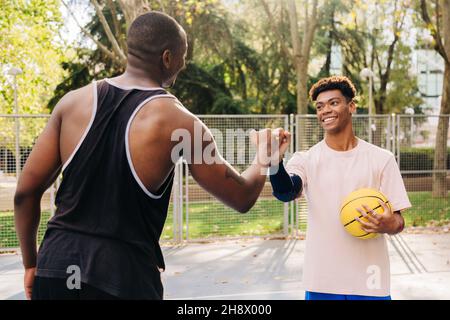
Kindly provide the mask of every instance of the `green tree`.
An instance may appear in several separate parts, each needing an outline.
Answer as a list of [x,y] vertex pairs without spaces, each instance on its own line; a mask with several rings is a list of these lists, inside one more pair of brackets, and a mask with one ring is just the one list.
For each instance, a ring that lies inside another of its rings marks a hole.
[[334,24],[333,37],[342,48],[344,63],[344,74],[352,78],[359,89],[366,89],[359,74],[362,69],[368,67],[375,73],[372,89],[374,94],[375,114],[386,114],[399,109],[400,105],[391,105],[397,99],[390,95],[398,95],[399,90],[391,90],[395,88],[409,88],[408,92],[413,95],[403,94],[404,107],[417,104],[417,81],[416,77],[407,76],[411,67],[411,50],[409,45],[402,40],[410,38],[410,30],[407,26],[412,24],[411,20],[412,8],[409,1],[405,0],[385,1],[374,2],[356,1],[350,1],[346,3],[348,12],[338,17],[338,21]]
[[[58,31],[62,24],[61,14],[59,10],[60,2],[56,0],[0,0],[0,114],[9,114],[14,112],[14,95],[11,76],[6,73],[12,67],[18,67],[24,72],[17,77],[19,114],[35,114],[48,113],[49,111],[46,107],[48,100],[52,97],[54,88],[63,76],[63,70],[60,65],[64,57],[61,43],[58,39]],[[21,121],[21,144],[23,148],[30,146],[45,124],[45,119],[41,121]],[[14,132],[10,119],[2,119],[0,125],[2,129],[0,135],[0,141],[11,141]]]
[[443,87],[440,111],[440,116],[436,136],[436,141],[434,159],[434,165],[433,169],[442,171],[433,174],[433,197],[447,197],[447,183],[446,178],[447,174],[445,173],[447,160],[447,145],[449,125],[450,103],[450,0],[434,0],[430,1],[420,0],[418,7],[419,14],[425,24],[425,28],[429,31],[433,38],[433,47],[444,59],[445,65]]
[[[125,12],[131,17],[148,10],[157,10],[164,11],[173,16],[185,29],[188,35],[188,59],[187,70],[180,75],[175,86],[172,90],[186,105],[194,113],[245,113],[257,111],[258,100],[266,89],[267,77],[262,76],[260,55],[240,39],[238,29],[245,28],[245,25],[234,26],[239,23],[231,19],[229,13],[218,0],[198,1],[189,0],[179,1],[164,1],[152,2],[151,7],[147,1],[108,1],[90,0],[91,7],[94,14],[91,21],[85,26],[78,24],[84,35],[95,43],[96,48],[76,48],[79,59],[62,64],[70,74],[58,87],[49,105],[53,106],[66,91],[88,84],[93,78],[110,77],[122,72],[126,66],[126,61],[122,57],[126,51],[125,33],[130,20]],[[70,12],[72,3],[63,2]]]
[[[297,114],[306,114],[308,109],[308,93],[307,89],[308,79],[308,68],[311,56],[311,50],[317,27],[318,27],[321,13],[319,7],[319,0],[303,0],[301,3],[301,9],[297,9],[296,1],[292,0],[285,0],[278,2],[264,0],[260,0],[260,5],[263,7],[274,34],[279,40],[280,46],[285,58],[289,60],[295,69],[296,83],[297,109]],[[289,29],[287,35],[285,29],[281,28],[284,25],[276,21],[279,19],[287,19],[289,22]],[[298,10],[301,12],[300,19]]]
[[57,41],[59,29],[62,23],[59,7],[59,1],[55,0],[44,1],[40,0],[1,0],[0,21],[0,64],[3,71],[0,75],[0,113],[13,113],[13,94],[11,80],[7,74],[8,69],[13,66],[22,69],[23,73],[17,77],[19,90],[18,97],[21,113],[47,113],[46,102],[51,96],[55,85],[60,81],[62,74],[61,62],[64,56],[61,43]]

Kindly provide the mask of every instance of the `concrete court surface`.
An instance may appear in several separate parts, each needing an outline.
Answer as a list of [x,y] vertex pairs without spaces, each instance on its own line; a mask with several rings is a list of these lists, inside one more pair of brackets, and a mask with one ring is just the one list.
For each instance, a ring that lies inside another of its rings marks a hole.
[[[301,280],[305,240],[278,240],[247,239],[248,240],[231,240],[208,243],[190,243],[183,245],[163,247],[167,268],[163,275],[163,281],[165,289],[165,299],[171,299],[270,300],[284,299],[289,300],[300,300],[304,298],[304,291]],[[391,263],[391,294],[393,299],[400,300],[423,299],[450,299],[450,233],[438,234],[403,234],[393,237],[388,237],[389,251]],[[23,274],[20,254],[5,254],[0,256],[0,299],[24,299],[22,284]]]

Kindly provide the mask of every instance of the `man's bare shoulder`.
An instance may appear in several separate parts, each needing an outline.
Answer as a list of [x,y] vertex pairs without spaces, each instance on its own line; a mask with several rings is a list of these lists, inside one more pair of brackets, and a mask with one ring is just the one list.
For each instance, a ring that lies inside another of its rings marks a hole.
[[65,113],[74,111],[77,106],[84,106],[87,104],[92,104],[93,96],[92,92],[93,88],[93,84],[92,83],[77,89],[70,91],[63,96],[59,101],[55,107],[53,112]]
[[145,106],[143,116],[152,116],[153,120],[172,128],[191,128],[196,121],[200,122],[197,116],[196,116],[185,107],[181,103],[180,101],[173,97],[168,97],[166,98],[160,98],[149,101]]

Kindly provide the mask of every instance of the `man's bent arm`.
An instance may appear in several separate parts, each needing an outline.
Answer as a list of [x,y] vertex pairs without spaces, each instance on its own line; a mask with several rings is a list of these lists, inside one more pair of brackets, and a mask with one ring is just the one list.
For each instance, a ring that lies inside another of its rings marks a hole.
[[14,198],[15,225],[21,248],[23,259],[24,268],[32,268],[36,266],[37,247],[37,234],[40,218],[40,204],[43,193],[48,189],[55,180],[60,172],[61,164],[59,145],[60,126],[61,122],[59,108],[56,107],[46,127],[39,137],[34,147],[27,160],[20,176]]
[[296,199],[302,190],[302,182],[301,178],[297,175],[289,175],[286,171],[284,167],[282,160],[277,167],[271,167],[270,170],[276,172],[270,175],[270,180],[273,190],[273,195],[279,200],[284,202],[288,202]]
[[[188,163],[191,174],[199,185],[226,205],[242,213],[247,212],[253,206],[262,190],[266,181],[267,173],[270,163],[262,161],[265,155],[264,151],[267,146],[260,142],[255,159],[249,167],[240,175],[219,153],[211,132],[200,120],[180,105],[172,105],[167,105],[165,115],[171,119],[171,124],[172,130],[185,129],[190,133],[191,157]],[[214,157],[214,161],[207,161],[202,157],[206,153]],[[267,130],[259,135],[267,135],[268,141],[272,138],[270,130]],[[200,162],[194,160],[196,152],[201,155],[202,158]],[[195,140],[200,138],[202,141],[199,146]],[[200,137],[195,137],[196,134],[202,136]],[[186,159],[186,153],[182,154]],[[165,102],[169,104],[170,100]]]

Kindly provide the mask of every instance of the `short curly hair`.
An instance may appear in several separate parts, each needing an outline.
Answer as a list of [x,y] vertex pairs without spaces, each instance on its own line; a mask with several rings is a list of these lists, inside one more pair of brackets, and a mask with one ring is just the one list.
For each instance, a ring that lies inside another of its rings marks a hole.
[[331,90],[341,90],[342,95],[346,97],[348,101],[350,101],[355,98],[356,94],[356,89],[354,85],[350,79],[344,76],[330,76],[332,77],[322,78],[312,86],[309,92],[309,95],[312,101],[316,101],[317,98],[320,93]]
[[159,61],[160,57],[164,50],[168,49],[172,51],[178,50],[182,48],[185,42],[185,31],[175,19],[162,12],[154,11],[150,11],[139,16],[133,21],[128,31],[127,38],[128,55],[131,55],[146,63],[147,63],[150,58],[154,62]]

